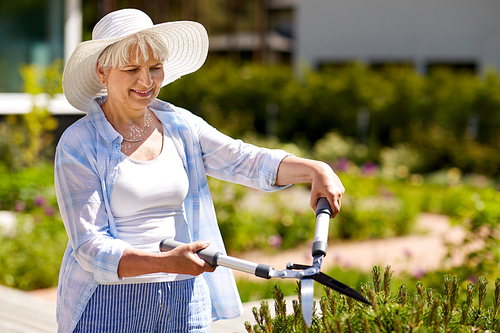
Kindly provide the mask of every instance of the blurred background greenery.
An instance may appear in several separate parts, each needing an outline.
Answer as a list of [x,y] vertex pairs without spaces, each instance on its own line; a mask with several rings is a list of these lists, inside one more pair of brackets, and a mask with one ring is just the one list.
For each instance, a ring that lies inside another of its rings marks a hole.
[[[200,71],[175,82],[163,89],[160,98],[191,110],[225,133],[255,144],[272,148],[282,148],[300,156],[326,161],[337,171],[347,189],[342,212],[330,229],[330,239],[361,240],[399,236],[415,232],[415,218],[422,212],[445,214],[468,230],[465,242],[481,239],[486,246],[470,254],[463,267],[453,269],[464,277],[495,274],[500,258],[498,247],[498,223],[500,216],[498,185],[500,155],[498,150],[500,95],[498,75],[493,71],[483,76],[438,71],[425,76],[408,69],[371,70],[362,64],[353,64],[341,69],[310,72],[306,77],[297,80],[289,68],[256,64],[237,65],[226,61],[208,62]],[[19,224],[14,232],[4,232],[0,244],[0,283],[27,290],[57,285],[57,274],[67,239],[57,208],[53,186],[54,118],[46,110],[34,109],[30,114],[9,116],[0,131],[0,175],[0,209],[15,212]],[[314,231],[314,215],[308,207],[308,198],[304,196],[305,205],[292,204],[289,190],[261,196],[248,188],[209,179],[221,228],[229,253],[235,255],[258,248],[272,254],[311,241]],[[48,67],[27,66],[22,69],[26,91],[35,94],[42,91],[54,94],[60,91],[61,64],[57,62]],[[259,297],[251,283],[240,282],[244,299]],[[348,276],[362,276],[366,273],[347,271]],[[437,278],[432,275],[443,273],[427,273],[429,281]],[[471,118],[478,119],[472,129]],[[360,117],[367,122],[360,127]]]
[[[327,161],[338,173],[347,189],[341,212],[330,228],[330,240],[358,241],[406,235],[416,232],[415,221],[421,212],[445,214],[467,231],[464,243],[480,240],[485,246],[470,253],[463,266],[453,268],[453,274],[460,274],[461,279],[473,279],[480,275],[495,276],[500,262],[499,240],[500,197],[498,191],[500,176],[500,79],[497,71],[491,70],[480,74],[436,68],[424,75],[408,66],[390,65],[376,67],[356,62],[348,62],[338,66],[302,69],[300,76],[290,65],[290,58],[283,55],[275,63],[262,61],[264,54],[257,51],[252,54],[211,52],[205,65],[198,71],[164,87],[159,97],[195,113],[226,134],[260,146],[284,149],[299,156]],[[3,116],[0,127],[0,210],[13,213],[18,224],[14,230],[4,227],[0,232],[0,284],[28,290],[55,286],[67,238],[58,210],[54,192],[52,161],[57,138],[58,119],[41,106],[28,113]],[[220,225],[229,253],[235,255],[260,248],[269,255],[310,242],[314,232],[314,215],[308,206],[307,186],[298,185],[291,189],[263,196],[250,189],[209,179]],[[206,26],[211,35],[254,31],[260,34],[259,17],[263,1],[208,1],[204,2],[186,1],[113,1],[90,0],[82,3],[84,40],[90,39],[92,27],[107,10],[107,5],[143,7],[156,21],[190,19],[194,16]],[[0,91],[16,91],[18,85],[35,99],[42,92],[50,98],[61,93],[62,61],[23,65],[20,70],[14,65],[27,59],[14,59],[16,48],[8,49],[11,58],[0,63],[3,73],[19,73],[17,80],[0,79]],[[40,17],[24,25],[20,34],[32,29],[40,39],[48,21],[63,15],[61,8],[49,15],[37,15],[47,4],[42,0],[30,0],[26,2],[1,2],[0,13],[12,13],[3,22],[31,17]],[[258,289],[250,282],[238,281],[243,300],[268,297],[275,282]],[[355,285],[369,279],[369,273],[337,268],[332,274]],[[441,286],[444,271],[427,273],[422,277],[428,286]],[[55,47],[36,48],[43,57],[51,49],[57,57],[62,55],[62,45]],[[267,22],[270,29],[278,29],[278,17],[274,15],[275,22]],[[293,283],[283,288],[288,293],[296,291]],[[58,26],[50,28],[59,37],[61,30]],[[417,278],[397,276],[407,281]],[[278,15],[290,16],[286,11]]]

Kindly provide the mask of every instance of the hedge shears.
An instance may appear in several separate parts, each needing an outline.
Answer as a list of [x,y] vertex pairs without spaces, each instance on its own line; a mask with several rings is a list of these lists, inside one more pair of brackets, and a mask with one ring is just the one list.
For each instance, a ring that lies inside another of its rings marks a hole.
[[[300,293],[301,295],[301,307],[304,320],[306,324],[310,327],[312,319],[314,303],[314,281],[315,281],[340,293],[363,303],[370,305],[372,304],[357,291],[327,275],[320,271],[323,259],[326,255],[329,224],[331,216],[331,209],[326,198],[320,198],[317,205],[316,214],[316,221],[314,241],[312,247],[312,265],[305,265],[292,263],[288,263],[285,270],[276,270],[272,267],[268,265],[253,262],[229,256],[213,250],[209,248],[198,251],[198,255],[209,264],[213,266],[222,266],[254,275],[266,279],[274,278],[287,279],[299,279],[301,283]],[[164,239],[160,244],[160,251],[164,252],[172,250],[176,247],[185,244],[169,239]]]

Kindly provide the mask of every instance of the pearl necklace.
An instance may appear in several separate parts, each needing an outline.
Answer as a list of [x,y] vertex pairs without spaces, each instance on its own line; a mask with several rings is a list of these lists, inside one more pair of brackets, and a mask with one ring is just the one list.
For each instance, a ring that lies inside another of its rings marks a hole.
[[151,118],[149,115],[149,110],[146,114],[145,119],[145,123],[143,129],[141,130],[135,125],[131,126],[131,130],[132,134],[137,134],[141,132],[142,132],[142,137],[139,139],[128,139],[124,137],[123,136],[123,141],[131,143],[137,143],[143,141],[145,137],[145,132],[146,130],[151,124],[152,123]]

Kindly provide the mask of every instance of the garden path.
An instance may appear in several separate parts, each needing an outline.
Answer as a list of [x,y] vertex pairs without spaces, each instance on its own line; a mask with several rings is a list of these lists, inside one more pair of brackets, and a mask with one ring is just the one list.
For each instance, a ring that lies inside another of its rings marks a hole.
[[[337,266],[343,268],[355,268],[369,273],[375,264],[384,268],[389,264],[396,274],[406,272],[417,276],[427,271],[432,271],[450,265],[454,266],[460,263],[458,257],[454,262],[446,261],[447,244],[456,245],[460,243],[465,234],[464,230],[457,226],[451,226],[448,216],[426,213],[422,213],[417,219],[416,224],[417,232],[412,235],[383,239],[360,241],[346,241],[334,242],[330,240],[327,255],[324,259],[321,271],[325,271],[332,267]],[[262,251],[252,251],[239,255],[240,258],[272,266],[276,269],[284,269],[288,262],[309,264],[311,260],[310,247],[305,245],[292,250],[284,251],[271,256],[267,255]],[[251,275],[234,271],[236,278],[254,279]]]

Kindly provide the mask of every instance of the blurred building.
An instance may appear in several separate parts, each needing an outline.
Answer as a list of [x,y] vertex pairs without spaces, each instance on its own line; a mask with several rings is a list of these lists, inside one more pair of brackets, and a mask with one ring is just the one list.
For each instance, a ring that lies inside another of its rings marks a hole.
[[62,95],[57,96],[51,100],[47,96],[41,95],[36,97],[23,93],[23,80],[20,73],[21,67],[25,64],[36,64],[42,66],[51,65],[55,59],[67,59],[82,37],[82,23],[81,4],[80,0],[20,0],[16,1],[0,1],[0,28],[2,32],[0,39],[0,118],[10,114],[23,114],[31,111],[34,103],[47,108],[59,118],[60,128],[56,134],[62,131],[65,127],[83,114],[71,106]]
[[254,61],[272,64],[291,64],[294,48],[294,31],[296,7],[299,0],[256,0],[256,4],[254,12],[254,18],[253,31],[248,31],[215,33],[210,36],[210,54],[214,55],[231,57],[241,61]]
[[378,68],[387,64],[406,66],[410,66],[423,73],[438,67],[446,67],[480,73],[489,67],[500,68],[500,1],[496,0],[309,0],[296,2],[296,46],[294,50],[295,63],[307,63],[315,68],[342,65],[356,59]]
[[[210,54],[273,64],[280,63],[291,64],[301,69],[304,64],[312,68],[335,67],[354,61],[362,61],[375,68],[391,65],[412,67],[424,74],[436,67],[446,67],[480,73],[490,66],[500,69],[500,0],[318,0],[254,0],[251,6],[255,9],[247,30],[219,31],[210,34]],[[56,58],[67,58],[82,37],[82,0],[20,0],[0,2],[0,105],[0,114],[26,112],[31,102],[30,96],[18,95],[22,90],[22,79],[19,73],[20,66],[24,63],[50,64]],[[198,0],[203,2],[190,1],[191,7],[190,15],[195,18],[203,16],[195,11],[201,7],[207,16],[209,3]],[[61,100],[57,103],[57,112],[75,112]],[[99,0],[101,12],[105,3],[116,5],[116,1]],[[228,2],[224,3],[240,6],[242,2]],[[23,102],[15,102],[14,95]]]

